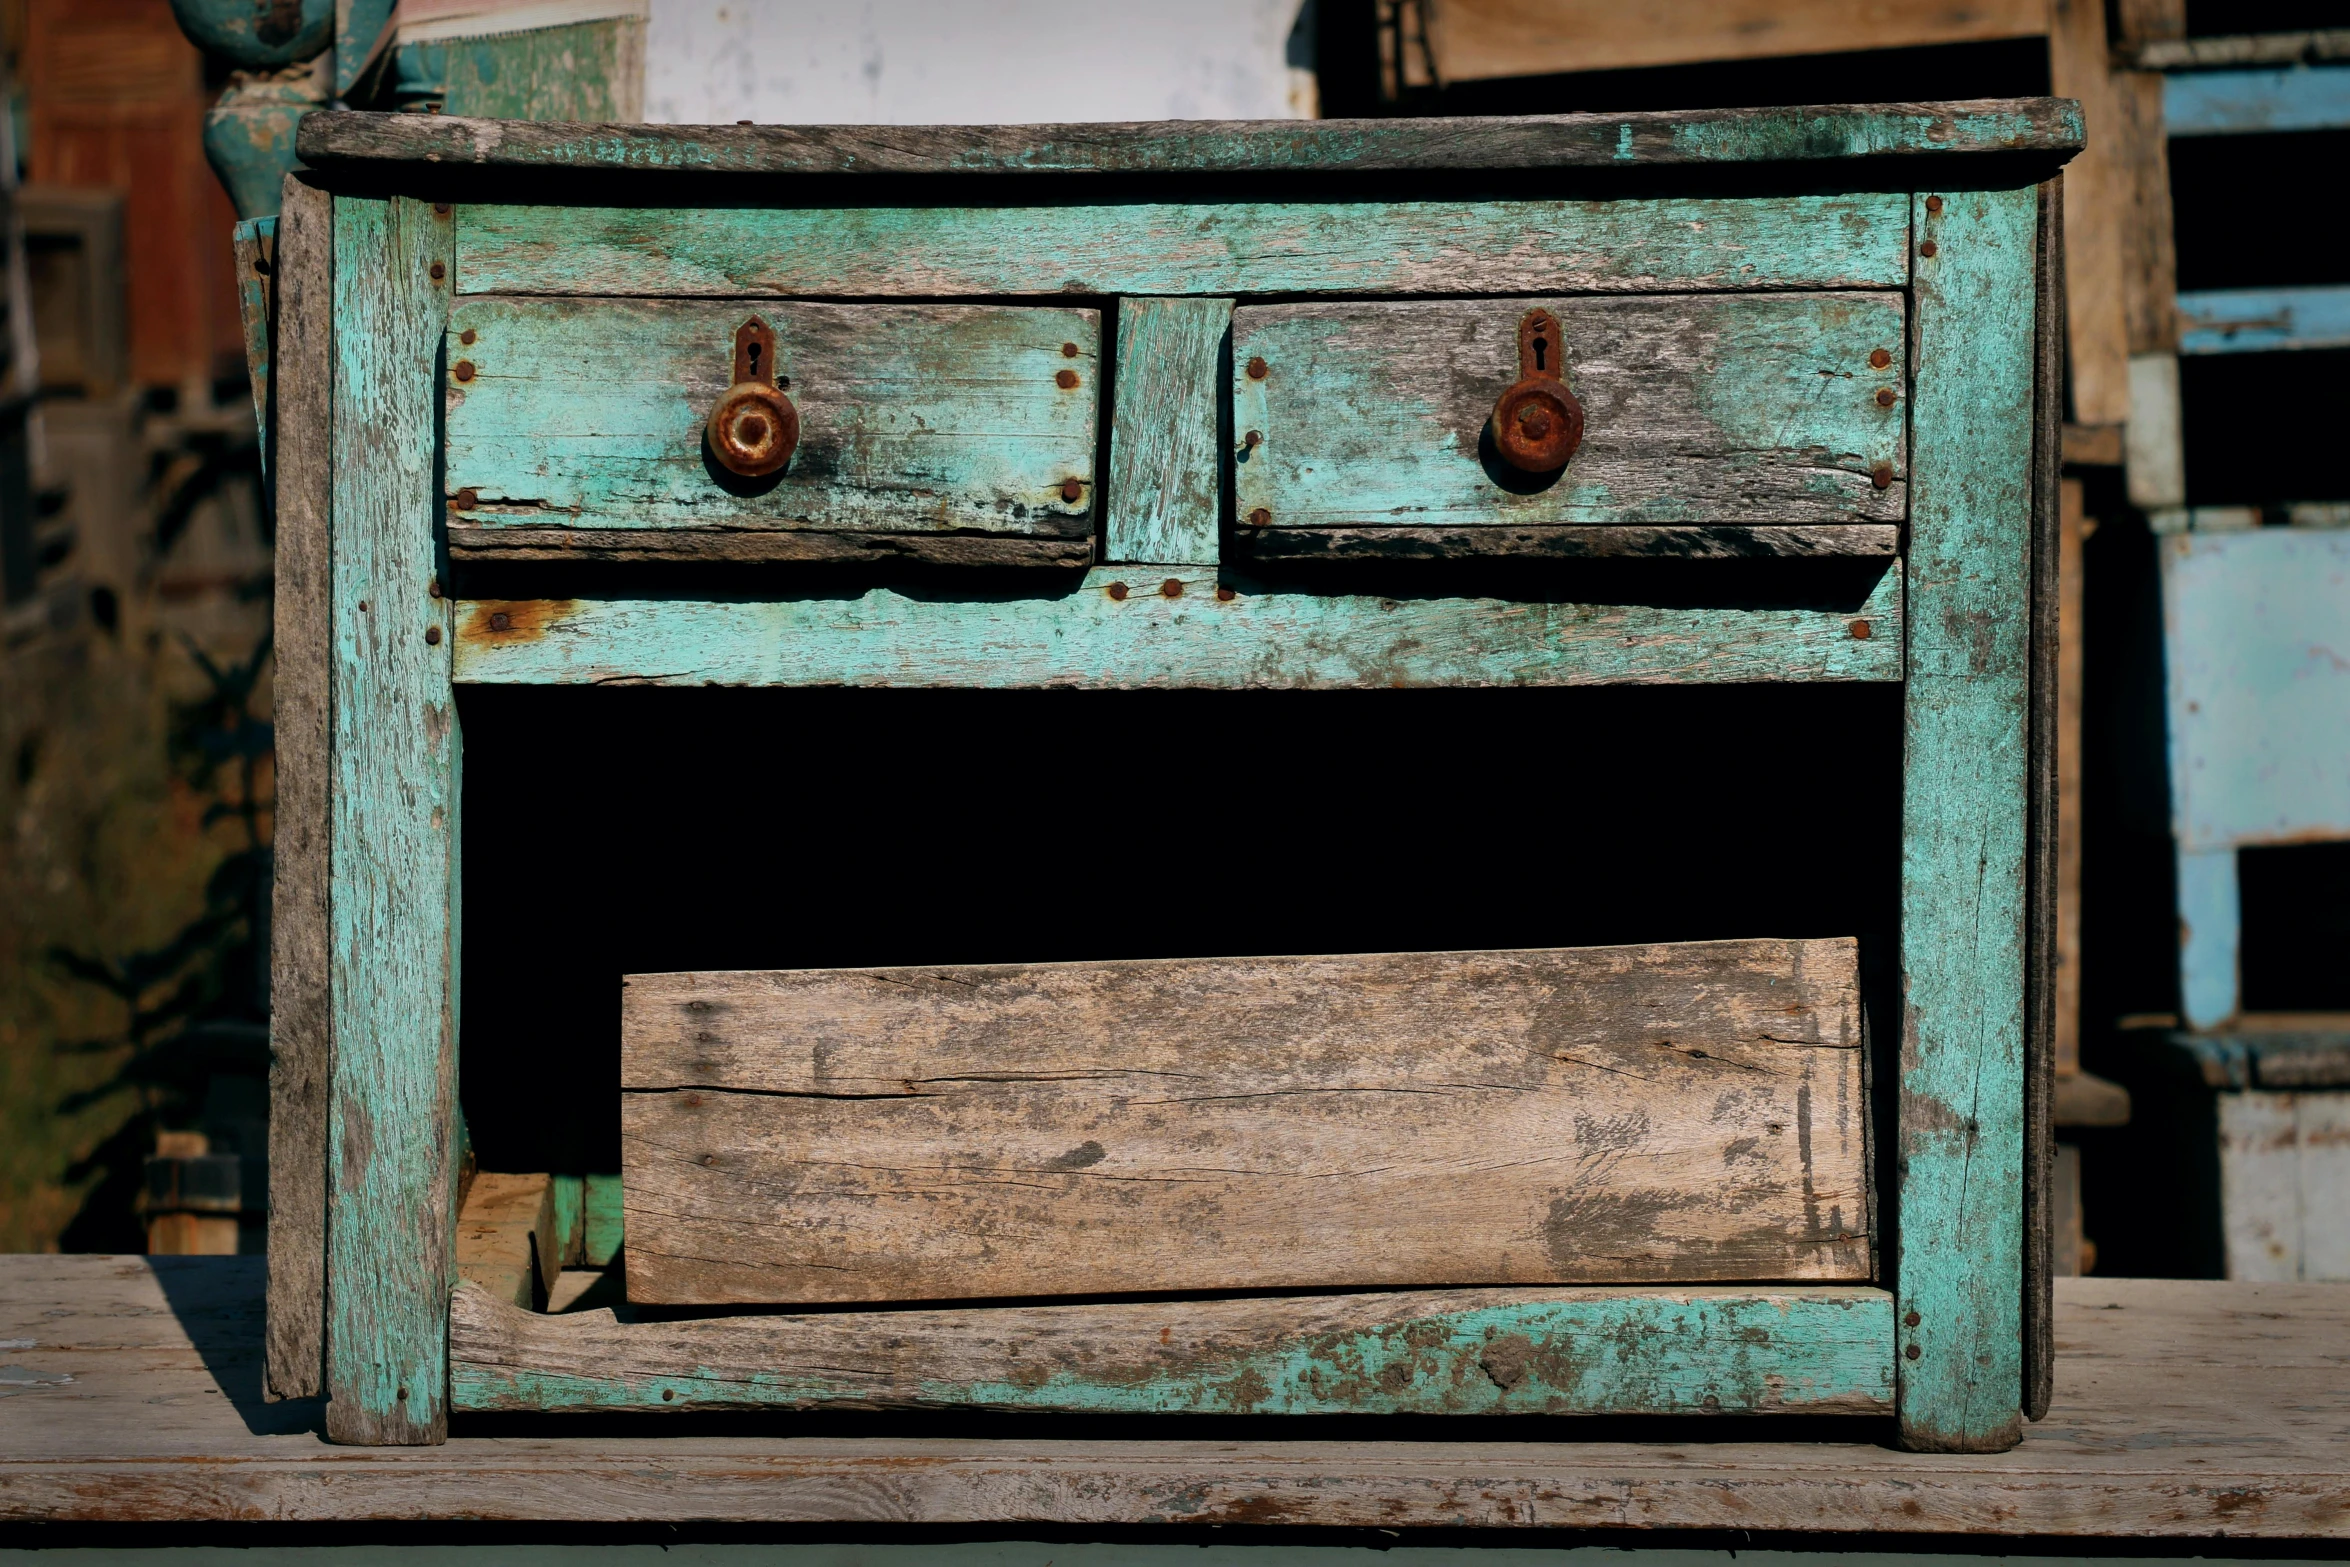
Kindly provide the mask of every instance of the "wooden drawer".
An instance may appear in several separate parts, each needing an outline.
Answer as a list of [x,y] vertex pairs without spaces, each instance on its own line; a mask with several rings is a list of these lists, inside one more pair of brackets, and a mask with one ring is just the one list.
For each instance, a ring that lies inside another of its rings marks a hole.
[[[1233,312],[1235,487],[1240,542],[1261,556],[1647,552],[1891,554],[1906,501],[1904,299],[1896,292],[1845,292],[1279,304]],[[1561,470],[1529,473],[1498,452],[1491,419],[1499,396],[1519,378],[1519,323],[1530,309],[1549,310],[1561,326],[1564,379],[1586,413],[1581,445]]]
[[[492,295],[457,299],[447,326],[446,471],[451,549],[460,556],[803,561],[922,559],[974,564],[1069,565],[1090,561],[1101,332],[1099,309],[952,304],[839,305],[809,302],[530,298]],[[783,472],[750,480],[724,470],[711,454],[703,426],[731,382],[736,331],[755,318],[774,331],[775,367],[800,415],[798,447]]]
[[1730,941],[1653,947],[904,969],[632,976],[624,997],[622,1138],[630,1299],[660,1305],[837,1302],[1165,1292],[1601,1282],[1867,1281],[1871,1263],[1860,1003],[1853,941]]

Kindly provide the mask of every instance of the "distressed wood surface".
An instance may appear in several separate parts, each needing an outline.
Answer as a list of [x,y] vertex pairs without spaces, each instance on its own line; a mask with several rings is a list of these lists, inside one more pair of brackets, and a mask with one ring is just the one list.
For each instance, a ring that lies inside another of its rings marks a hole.
[[1856,945],[1848,939],[1491,952],[642,975],[624,981],[621,1121],[630,1301],[657,1304],[881,1301],[1192,1290],[1646,1281],[1865,1280],[1869,1271]]
[[333,198],[291,177],[284,184],[276,253],[274,649],[275,800],[270,935],[270,1071],[267,1386],[275,1398],[310,1398],[322,1392],[328,1107],[332,1058],[330,858],[332,786],[329,695],[333,624],[329,526],[333,471],[329,443],[334,351],[332,339]]
[[[786,532],[1085,537],[1093,504],[1101,338],[1099,310],[947,304],[869,306],[614,299],[587,300],[471,297],[455,303],[446,346],[446,494],[470,550],[494,551],[507,527],[538,540],[567,527],[609,534],[703,530],[732,536]],[[775,371],[801,415],[799,446],[781,476],[749,483],[723,471],[707,453],[703,426],[732,379],[735,330],[755,314],[775,331]]]
[[2258,1282],[2350,1280],[2350,1210],[2340,1198],[2350,1179],[2350,1093],[2317,1091],[2275,1092],[2252,1090],[2216,1095],[2216,1124],[2223,1251],[2228,1278]]
[[1908,277],[1905,198],[1890,193],[1753,199],[1680,198],[1613,201],[1248,202],[998,207],[557,207],[465,204],[458,207],[458,279],[465,293],[724,296],[1183,295],[1682,290],[1899,287]]
[[1200,1301],[623,1321],[610,1309],[550,1317],[519,1310],[482,1289],[460,1286],[451,1313],[452,1400],[459,1409],[936,1408],[1115,1414],[1535,1414],[1890,1413],[1893,1314],[1889,1294],[1862,1286],[1766,1291],[1580,1291],[1474,1290]]
[[2062,177],[2040,186],[2035,273],[2034,426],[2029,594],[2030,625],[2027,864],[2027,935],[2025,983],[2024,1348],[2025,1415],[2037,1421],[2048,1408],[2053,1370],[2052,1308],[2055,1160],[2054,1119],[2057,1063],[2056,986],[2059,883],[2058,741],[2060,609],[2059,575],[2065,324]]
[[2027,775],[2038,192],[2030,188],[1919,199],[1911,533],[1906,563],[1911,598],[1903,792],[1902,1015],[1898,1101],[1899,1198],[1900,1416],[1904,1443],[1923,1450],[1998,1450],[2021,1433]]
[[[1251,527],[1898,522],[1906,499],[1902,400],[1905,360],[1902,296],[1890,294],[1664,296],[1660,298],[1321,303],[1245,307],[1234,312],[1232,368],[1236,516]],[[1536,303],[1560,318],[1565,378],[1587,413],[1583,441],[1562,474],[1547,483],[1510,467],[1493,451],[1490,417],[1497,398],[1518,379],[1518,321]]]
[[467,683],[1164,688],[1282,688],[1899,679],[1903,626],[1899,572],[1887,571],[1863,603],[1849,610],[1666,608],[1469,599],[1431,600],[1256,592],[1252,584],[1231,588],[1200,568],[1096,567],[1078,587],[1051,597],[946,600],[878,588],[854,599],[721,602],[638,600],[469,600],[458,604],[457,680]]
[[449,220],[421,201],[341,198],[334,205],[333,635],[332,998],[334,1050],[329,1165],[327,1392],[329,1429],[337,1440],[367,1444],[434,1443],[446,1437],[446,1317],[456,1160],[456,991],[457,715],[450,685],[449,604],[435,584],[437,356],[447,309],[446,285],[428,271],[449,256]]
[[739,173],[1224,173],[1601,168],[2026,152],[2064,156],[2082,145],[2077,110],[2063,99],[2028,99],[1420,120],[1243,121],[1003,126],[690,126],[541,123],[340,112],[305,117],[296,138],[301,157],[316,166],[389,162],[527,169],[670,170]]
[[1030,536],[972,533],[867,533],[785,529],[671,528],[583,528],[518,525],[510,521],[491,526],[452,523],[446,530],[451,557],[469,561],[548,563],[580,562],[742,564],[794,564],[1032,568],[1077,571],[1093,563],[1095,544],[1090,534]]
[[473,1178],[462,1201],[455,1231],[454,1266],[461,1290],[468,1287],[511,1308],[529,1312],[563,1267],[568,1220],[573,1217],[558,1201],[557,1181],[546,1175],[481,1172]]
[[1240,530],[1231,546],[1241,558],[1267,562],[1390,560],[1435,560],[1490,556],[1568,559],[1626,557],[1668,559],[1839,558],[1891,558],[1899,554],[1900,525],[1893,523],[1837,523],[1812,525],[1678,524],[1521,526],[1505,523],[1474,523],[1455,526],[1279,527]]
[[[933,1526],[985,1531],[1182,1524],[1704,1530],[1733,1545],[1771,1533],[1908,1536],[2321,1539],[2350,1538],[2350,1293],[2336,1285],[2064,1279],[2057,1282],[2059,1372],[2052,1414],[2012,1453],[1918,1454],[1891,1450],[1862,1422],[1817,1421],[1818,1441],[1696,1424],[1662,1441],[1589,1440],[1576,1424],[1438,1442],[1394,1438],[1378,1420],[1337,1434],[1061,1435],[1021,1428],[962,1438],[851,1434],[787,1415],[768,1429],[690,1429],[659,1421],[459,1434],[446,1447],[351,1451],[318,1439],[316,1403],[261,1404],[255,1369],[262,1257],[0,1256],[0,1337],[23,1372],[0,1420],[0,1517],[13,1522],[469,1520]],[[1215,1560],[1196,1544],[1116,1546],[1118,1567]],[[885,1567],[928,1567],[935,1545],[859,1547]],[[1063,1567],[1109,1567],[1109,1557],[1077,1556]]]
[[1233,320],[1230,298],[1134,298],[1119,301],[1117,321],[1117,382],[1110,442],[1110,486],[1104,557],[1108,561],[1212,566],[1218,562],[1224,464],[1221,435],[1227,341]]
[[2045,0],[1986,0],[1968,5],[1887,7],[1868,0],[1668,0],[1630,8],[1598,0],[1550,0],[1534,6],[1523,0],[1445,0],[1427,11],[1428,44],[1436,75],[1447,84],[1463,81],[1918,47],[2036,36],[2048,28]]

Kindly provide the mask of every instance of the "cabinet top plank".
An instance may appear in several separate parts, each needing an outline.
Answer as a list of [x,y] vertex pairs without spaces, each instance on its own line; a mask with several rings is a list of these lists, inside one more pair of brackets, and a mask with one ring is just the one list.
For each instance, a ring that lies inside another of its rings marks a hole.
[[1950,102],[1394,120],[1232,121],[1003,126],[614,125],[334,111],[306,116],[297,135],[300,156],[314,168],[382,164],[749,174],[1172,174],[1402,172],[1650,167],[1806,163],[1862,158],[2024,153],[2061,163],[2084,145],[2079,107],[2071,100],[2041,97]]

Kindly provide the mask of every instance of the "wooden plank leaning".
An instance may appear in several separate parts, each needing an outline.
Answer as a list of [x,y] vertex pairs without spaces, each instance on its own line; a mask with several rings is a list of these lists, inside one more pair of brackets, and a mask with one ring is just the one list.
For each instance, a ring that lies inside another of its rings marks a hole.
[[665,1305],[895,1301],[1182,1291],[1759,1280],[1865,1282],[1870,1278],[1857,943],[1824,937],[1568,949],[639,975],[624,982],[621,1090],[629,1299]]
[[271,1398],[309,1398],[322,1393],[327,1120],[331,1061],[329,843],[332,800],[329,747],[331,635],[329,525],[332,465],[328,442],[333,377],[332,300],[333,198],[291,176],[284,182],[275,256],[277,306],[273,379],[276,530],[274,630],[275,820],[271,930],[270,1199],[264,1389]]
[[333,638],[332,1012],[335,1043],[329,1155],[327,1421],[332,1440],[385,1445],[441,1442],[446,1437],[446,1329],[455,1197],[457,720],[450,682],[449,601],[441,597],[435,553],[438,364],[448,301],[449,217],[423,202],[339,197],[334,207]]
[[1929,1452],[2003,1450],[2021,1438],[2025,907],[2029,558],[2032,515],[2037,189],[1919,196],[1911,538],[1903,812],[1902,1005],[1898,1091],[1900,1418],[1904,1443]]

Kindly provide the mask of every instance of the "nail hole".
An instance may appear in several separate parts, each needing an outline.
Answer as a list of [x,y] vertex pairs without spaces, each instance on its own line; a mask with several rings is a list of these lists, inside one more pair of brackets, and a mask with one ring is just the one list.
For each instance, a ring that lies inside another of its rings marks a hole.
[[439,262],[435,262],[430,265],[429,274],[433,280],[439,281],[445,278],[446,272],[444,264]]

